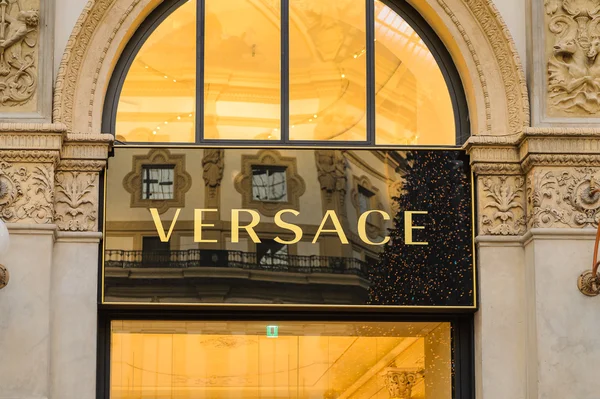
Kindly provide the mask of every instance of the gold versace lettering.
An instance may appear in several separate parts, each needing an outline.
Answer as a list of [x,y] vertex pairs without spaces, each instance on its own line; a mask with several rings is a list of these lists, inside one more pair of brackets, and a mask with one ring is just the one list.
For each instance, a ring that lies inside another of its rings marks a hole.
[[413,226],[413,215],[424,215],[429,213],[426,211],[405,211],[405,245],[421,245],[425,246],[428,245],[428,242],[413,242],[413,230],[423,230],[426,228],[423,226]]
[[[231,214],[232,223],[231,240],[232,243],[239,243],[239,232],[240,228],[244,228],[254,243],[262,243],[254,230],[254,228],[260,223],[260,216],[258,212],[254,210],[238,209],[232,209]],[[245,212],[251,215],[252,219],[249,225],[244,226],[240,226],[240,212]]]
[[157,208],[150,208],[150,212],[152,216],[155,226],[161,242],[168,242],[170,238],[180,213],[181,209],[177,209],[174,217],[169,229],[168,234],[165,235],[164,228],[160,219],[159,213]]
[[[349,244],[348,240],[344,232],[340,222],[334,210],[328,210],[323,218],[319,228],[312,242],[314,244],[316,243],[321,233],[325,232],[332,233],[337,233],[339,237],[342,244]],[[323,229],[326,223],[330,217],[335,229]]]
[[358,230],[359,236],[363,242],[370,245],[379,246],[384,245],[390,241],[390,237],[386,236],[381,242],[374,242],[369,239],[366,230],[367,219],[370,214],[375,213],[382,215],[383,219],[386,221],[390,220],[390,215],[384,211],[378,210],[373,210],[365,212],[361,215],[358,221]]
[[302,239],[303,233],[302,229],[299,226],[283,221],[282,216],[286,213],[290,213],[295,216],[299,216],[299,212],[291,209],[286,209],[278,212],[275,216],[274,220],[276,225],[284,229],[292,231],[295,235],[294,239],[289,241],[283,240],[278,236],[274,240],[278,243],[288,245],[296,244]]
[[218,209],[195,209],[194,214],[194,242],[201,243],[217,243],[217,240],[202,239],[202,227],[214,227],[214,224],[207,224],[202,222],[202,214],[205,212],[218,212]]

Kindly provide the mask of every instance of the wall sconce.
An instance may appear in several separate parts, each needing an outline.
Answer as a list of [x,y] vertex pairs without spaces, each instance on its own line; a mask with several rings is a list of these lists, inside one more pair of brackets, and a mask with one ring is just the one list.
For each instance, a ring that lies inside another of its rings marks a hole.
[[[578,277],[578,288],[583,295],[590,296],[596,296],[600,294],[600,275],[598,272],[598,268],[600,263],[598,260],[598,256],[600,240],[600,226],[599,224],[597,231],[595,242],[593,258],[592,270],[584,272]],[[589,192],[590,197],[592,197],[598,193],[600,193],[600,188],[597,188],[595,180],[591,178]]]
[[[10,244],[9,233],[6,225],[2,219],[0,219],[0,255],[1,255],[7,252]],[[4,288],[8,284],[9,280],[9,273],[4,265],[0,264],[0,289]]]

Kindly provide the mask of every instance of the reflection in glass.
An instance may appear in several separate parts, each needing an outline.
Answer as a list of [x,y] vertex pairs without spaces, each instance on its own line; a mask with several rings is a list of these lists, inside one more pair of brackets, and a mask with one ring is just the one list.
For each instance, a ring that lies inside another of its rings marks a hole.
[[456,145],[455,123],[452,102],[444,77],[434,57],[426,45],[412,27],[390,8],[380,1],[375,1],[375,25],[376,47],[375,57],[376,69],[376,144],[423,145]]
[[253,199],[261,201],[272,201],[283,202],[287,201],[286,168],[278,167],[267,167],[261,166],[252,168],[252,179]]
[[209,139],[242,140],[278,140],[280,136],[281,99],[280,42],[280,6],[278,1],[260,2],[249,0],[206,0],[204,68],[204,138]]
[[149,166],[142,169],[143,173],[142,186],[142,193],[143,199],[158,200],[166,200],[173,199],[174,171],[174,166]]
[[290,0],[290,139],[296,140],[366,141],[366,8],[364,0],[342,0],[334,1],[312,0]]
[[395,398],[450,399],[452,395],[452,380],[451,327],[449,323],[425,322],[380,323],[290,322],[272,323],[277,329],[263,322],[113,321],[111,326],[110,399],[137,399],[142,398],[175,399],[181,398],[208,399],[234,398],[255,399],[325,398],[382,399]]
[[[108,162],[106,190],[103,291],[105,302],[170,303],[335,305],[340,306],[473,306],[474,297],[472,208],[468,162],[462,151],[431,151],[287,149],[232,148],[228,149],[176,148],[169,149],[130,147],[117,147]],[[142,199],[143,172],[178,162],[173,176],[161,182],[174,181],[172,199]],[[411,230],[413,242],[426,242],[430,245],[406,245],[404,210],[424,211],[428,214],[414,215],[412,225],[424,228]],[[333,214],[339,222],[340,234],[333,230]],[[390,219],[378,214],[362,215],[371,210],[383,211]],[[390,245],[380,245],[387,237],[396,237]],[[425,171],[436,170],[434,178]],[[157,222],[149,208],[161,219]],[[249,231],[242,226],[254,226]]]
[[196,56],[196,1],[192,0],[185,3],[166,18],[146,40],[133,62],[124,81],[117,109],[116,126],[116,139],[125,142],[195,142]]

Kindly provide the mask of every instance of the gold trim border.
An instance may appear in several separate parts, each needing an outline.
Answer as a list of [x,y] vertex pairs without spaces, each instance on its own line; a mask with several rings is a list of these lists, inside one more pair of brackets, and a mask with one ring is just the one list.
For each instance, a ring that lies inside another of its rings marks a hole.
[[[396,305],[328,305],[306,304],[261,304],[209,303],[180,303],[110,302],[105,302],[105,251],[108,163],[107,161],[104,171],[104,181],[102,229],[103,238],[102,242],[101,269],[101,298],[100,305],[105,306],[154,308],[152,309],[181,308],[215,309],[220,310],[227,309],[268,309],[273,310],[294,309],[298,310],[307,309],[333,310],[340,309],[362,311],[393,310],[431,310],[442,309],[446,310],[477,311],[478,309],[476,231],[475,179],[472,167],[470,167],[471,189],[472,256],[473,284],[473,306],[418,306]],[[114,148],[153,148],[162,147],[176,149],[202,149],[209,148],[261,150],[266,149],[277,149],[286,150],[307,149],[318,150],[323,149],[354,150],[368,150],[372,151],[381,150],[408,151],[452,151],[461,152],[469,156],[465,149],[458,147],[409,147],[375,146],[353,147],[289,146],[267,146],[263,147],[251,146],[211,146],[185,145],[181,146],[131,145],[115,145]]]

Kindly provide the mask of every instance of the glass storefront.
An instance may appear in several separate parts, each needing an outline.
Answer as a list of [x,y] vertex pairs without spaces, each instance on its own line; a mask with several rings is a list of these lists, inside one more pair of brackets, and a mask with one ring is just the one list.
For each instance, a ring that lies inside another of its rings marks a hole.
[[111,326],[110,373],[110,394],[112,399],[208,399],[243,398],[247,399],[304,398],[309,399],[418,398],[452,399],[452,344],[450,323],[438,322],[406,322],[384,323],[354,322],[247,322],[113,321]]
[[341,0],[333,2],[310,0],[165,0],[149,15],[132,38],[115,68],[106,99],[102,128],[117,138],[104,175],[103,247],[101,264],[98,398],[104,399],[139,399],[258,398],[348,399],[473,398],[473,314],[477,309],[473,214],[473,184],[468,155],[460,147],[469,135],[468,114],[461,81],[444,46],[424,20],[403,0]]

